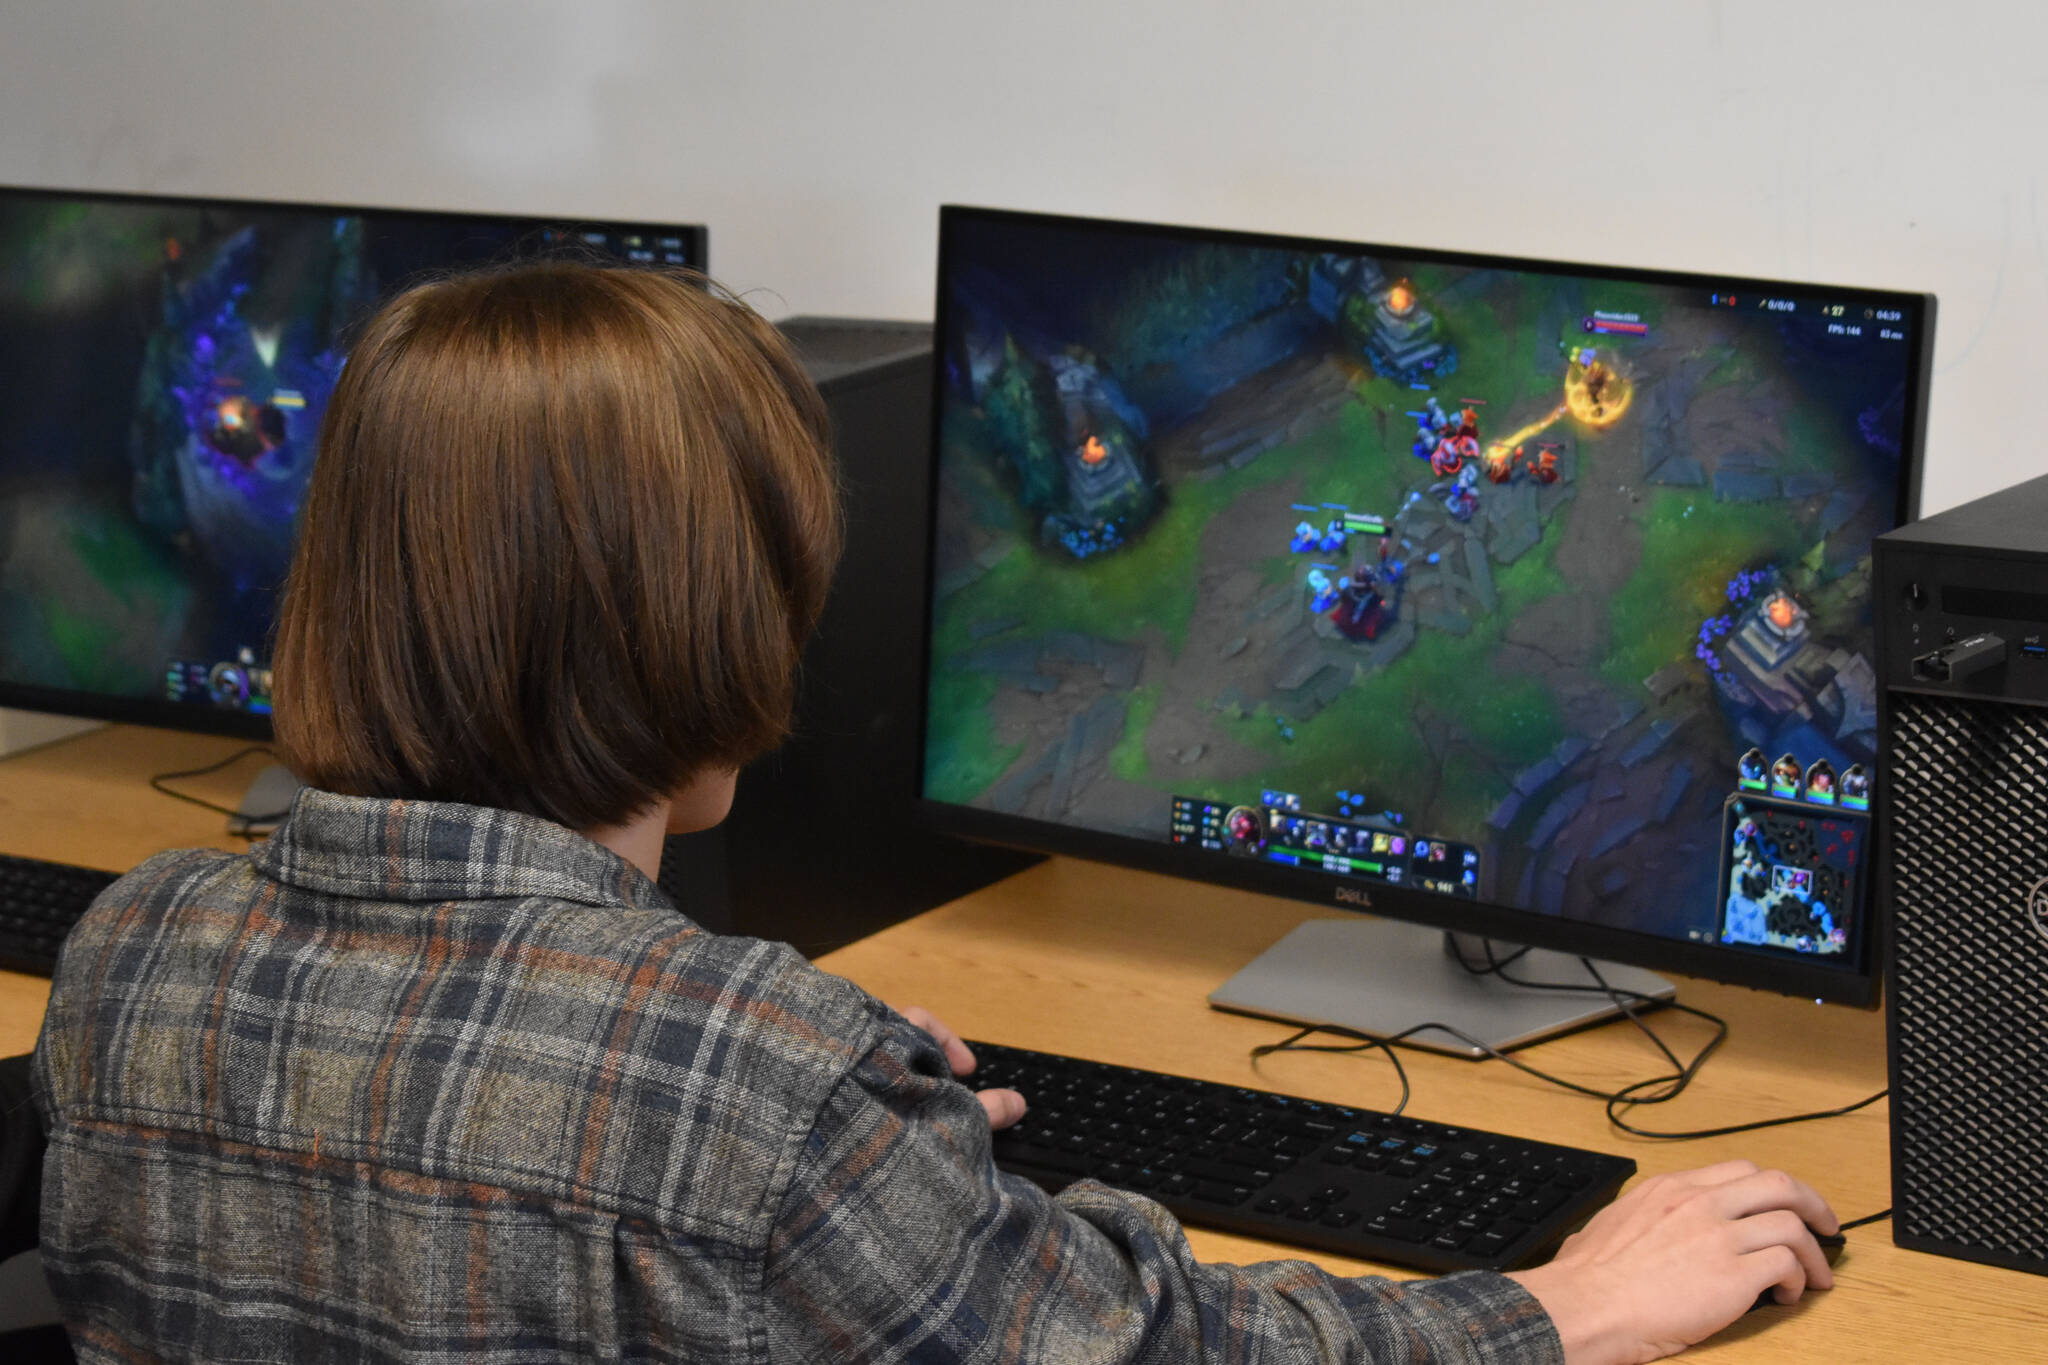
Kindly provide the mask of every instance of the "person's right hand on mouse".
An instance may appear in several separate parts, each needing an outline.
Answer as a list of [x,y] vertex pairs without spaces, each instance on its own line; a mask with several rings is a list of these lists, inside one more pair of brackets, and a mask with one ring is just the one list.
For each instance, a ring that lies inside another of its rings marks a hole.
[[1778,1170],[1761,1170],[1752,1162],[1736,1161],[1642,1180],[1563,1243],[1552,1262],[1512,1274],[1550,1313],[1571,1365],[1647,1362],[1676,1353],[1732,1323],[1774,1286],[1780,1303],[1794,1303],[1806,1288],[1831,1288],[1833,1276],[1814,1235],[1838,1232],[1838,1218],[1812,1187]]

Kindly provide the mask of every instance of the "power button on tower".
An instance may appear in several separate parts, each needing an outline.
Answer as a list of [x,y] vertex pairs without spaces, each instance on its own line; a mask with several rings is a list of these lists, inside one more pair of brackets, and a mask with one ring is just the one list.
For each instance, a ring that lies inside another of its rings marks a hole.
[[1915,581],[1909,583],[1905,590],[1905,603],[1909,609],[1917,611],[1925,610],[1928,605],[1928,593],[1921,583]]

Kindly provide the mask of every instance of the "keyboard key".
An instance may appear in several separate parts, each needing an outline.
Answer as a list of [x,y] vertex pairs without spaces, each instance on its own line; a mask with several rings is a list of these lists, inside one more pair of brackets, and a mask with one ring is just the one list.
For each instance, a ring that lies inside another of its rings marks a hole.
[[1318,1220],[1322,1224],[1335,1228],[1348,1227],[1359,1219],[1360,1215],[1352,1209],[1336,1207],[1325,1211]]
[[1324,1154],[1322,1159],[1325,1164],[1336,1166],[1346,1166],[1352,1163],[1356,1155],[1355,1149],[1345,1145],[1340,1145],[1332,1148]]
[[1510,1240],[1497,1233],[1487,1232],[1472,1238],[1465,1248],[1471,1254],[1482,1257],[1492,1257],[1501,1253],[1511,1244]]
[[1424,1241],[1426,1234],[1424,1227],[1417,1221],[1406,1219],[1390,1218],[1383,1215],[1364,1223],[1363,1229],[1366,1233],[1392,1241],[1414,1243]]
[[1188,1158],[1181,1162],[1181,1172],[1200,1179],[1256,1188],[1269,1183],[1274,1177],[1273,1173],[1264,1170],[1250,1169],[1217,1161]]
[[1269,1150],[1261,1151],[1243,1147],[1224,1148],[1217,1153],[1216,1159],[1229,1164],[1250,1169],[1283,1170],[1293,1164],[1293,1159]]

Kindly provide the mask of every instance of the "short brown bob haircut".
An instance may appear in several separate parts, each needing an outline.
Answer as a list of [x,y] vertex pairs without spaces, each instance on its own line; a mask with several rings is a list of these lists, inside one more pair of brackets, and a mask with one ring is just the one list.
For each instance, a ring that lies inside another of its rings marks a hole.
[[458,802],[524,812],[582,831],[621,824],[704,772],[740,766],[778,742],[789,726],[799,652],[823,605],[841,536],[824,405],[783,338],[754,311],[691,276],[549,261],[439,280],[397,296],[364,326],[329,403],[280,616],[275,655],[275,730],[282,759],[307,784],[342,794]]

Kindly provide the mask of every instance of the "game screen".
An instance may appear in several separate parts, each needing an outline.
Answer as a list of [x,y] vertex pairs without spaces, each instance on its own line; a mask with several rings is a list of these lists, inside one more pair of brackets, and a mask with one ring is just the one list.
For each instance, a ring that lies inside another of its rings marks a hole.
[[0,684],[268,713],[270,626],[326,404],[340,370],[348,329],[397,288],[428,271],[501,261],[569,236],[585,251],[694,266],[691,235],[547,228],[523,220],[412,213],[54,196],[0,191]]
[[1755,952],[1847,956],[1858,940],[1876,721],[1870,602],[1870,542],[1897,517],[1913,355],[1912,318],[1892,302],[1818,290],[1773,294],[1242,243],[1164,232],[952,214],[944,243],[932,622],[924,791],[928,799],[1180,846],[1188,860],[1248,858]]

